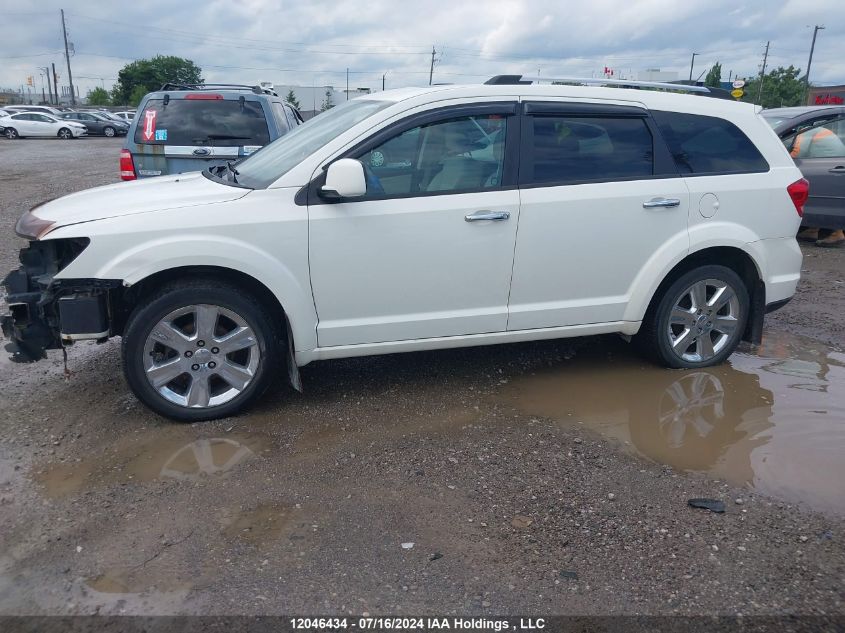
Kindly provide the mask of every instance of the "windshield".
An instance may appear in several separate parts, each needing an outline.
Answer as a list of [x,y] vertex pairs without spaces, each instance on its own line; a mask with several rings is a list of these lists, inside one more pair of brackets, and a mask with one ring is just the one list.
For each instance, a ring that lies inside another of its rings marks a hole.
[[321,114],[278,139],[254,155],[237,164],[238,182],[250,188],[265,188],[289,171],[303,160],[324,146],[337,136],[373,114],[393,104],[393,101],[354,99]]

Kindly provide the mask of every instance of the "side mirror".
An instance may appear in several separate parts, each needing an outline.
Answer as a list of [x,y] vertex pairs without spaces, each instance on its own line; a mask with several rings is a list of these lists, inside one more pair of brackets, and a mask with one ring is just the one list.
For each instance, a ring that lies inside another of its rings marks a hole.
[[362,163],[355,159],[345,158],[336,161],[330,165],[327,171],[325,185],[320,188],[320,196],[327,199],[340,199],[361,197],[365,195],[367,190],[364,169]]

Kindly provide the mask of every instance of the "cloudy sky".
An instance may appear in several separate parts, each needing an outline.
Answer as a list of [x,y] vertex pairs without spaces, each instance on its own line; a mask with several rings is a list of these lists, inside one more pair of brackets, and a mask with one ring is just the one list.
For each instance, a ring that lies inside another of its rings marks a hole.
[[550,76],[598,76],[606,65],[615,69],[617,76],[634,76],[648,67],[678,72],[682,78],[688,77],[691,53],[696,52],[694,77],[707,70],[714,62],[721,61],[725,80],[729,71],[744,78],[759,72],[766,41],[770,40],[769,67],[795,65],[805,69],[814,25],[825,25],[818,38],[810,78],[817,84],[845,84],[845,0],[529,0],[301,0],[294,2],[259,0],[151,0],[100,2],[96,0],[39,0],[36,12],[26,2],[0,0],[5,25],[0,43],[0,88],[19,88],[31,74],[40,93],[39,67],[55,62],[62,83],[67,83],[59,9],[65,8],[69,39],[73,44],[72,71],[82,94],[101,84],[110,89],[121,67],[132,60],[162,54],[182,56],[194,60],[203,70],[206,81],[345,86],[346,68],[350,68],[350,86],[380,89],[385,72],[387,88],[427,84],[432,45],[437,50],[434,82],[478,82],[495,74],[514,73]]

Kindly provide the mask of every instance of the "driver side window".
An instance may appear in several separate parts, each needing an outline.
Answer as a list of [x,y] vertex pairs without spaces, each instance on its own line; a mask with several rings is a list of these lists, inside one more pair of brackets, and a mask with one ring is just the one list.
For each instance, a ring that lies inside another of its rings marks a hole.
[[462,117],[428,124],[407,130],[357,157],[364,165],[367,181],[367,198],[375,197],[480,190],[500,187],[502,176],[507,120],[507,116],[494,114]]

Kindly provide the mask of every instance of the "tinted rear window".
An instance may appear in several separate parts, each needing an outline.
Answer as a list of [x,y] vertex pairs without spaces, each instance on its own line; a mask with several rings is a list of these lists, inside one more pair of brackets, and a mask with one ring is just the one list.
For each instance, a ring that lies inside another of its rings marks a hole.
[[720,174],[765,172],[769,170],[769,165],[754,145],[742,131],[732,123],[721,118],[661,111],[652,111],[653,116],[672,154],[678,169],[682,174]]
[[617,118],[550,116],[533,116],[533,174],[522,181],[532,183],[568,183],[590,181],[607,181],[647,177],[653,175],[653,140],[644,120],[640,118]]
[[163,99],[151,99],[139,116],[134,138],[136,143],[147,144],[189,146],[228,146],[265,145],[270,142],[268,127],[262,106],[259,102],[234,100],[176,99],[171,98],[165,107]]

